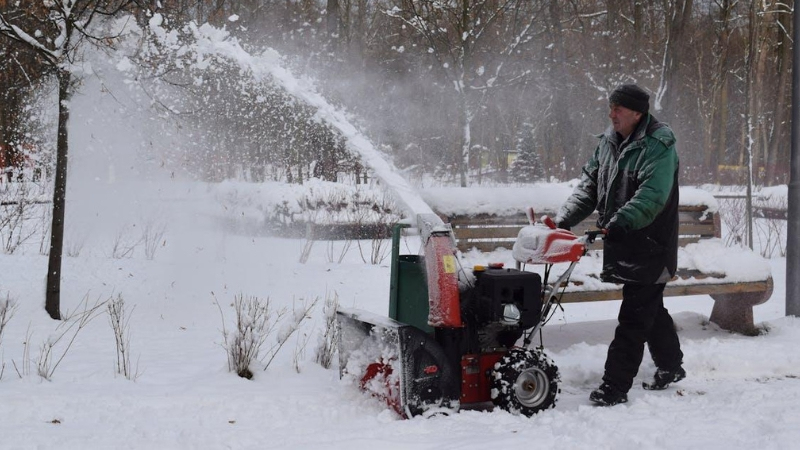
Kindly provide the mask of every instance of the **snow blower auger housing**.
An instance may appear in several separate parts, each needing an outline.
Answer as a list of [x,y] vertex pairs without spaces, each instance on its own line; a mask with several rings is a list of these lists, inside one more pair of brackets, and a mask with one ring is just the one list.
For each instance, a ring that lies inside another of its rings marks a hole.
[[[455,412],[462,408],[479,409],[494,406],[528,416],[555,405],[559,379],[558,369],[540,348],[532,348],[531,337],[542,325],[552,300],[548,294],[553,290],[543,288],[541,276],[537,273],[505,268],[501,265],[475,266],[469,281],[459,284],[454,238],[448,225],[434,227],[426,231],[420,227],[424,245],[424,256],[399,254],[400,235],[405,225],[397,225],[393,232],[389,317],[383,317],[361,310],[340,308],[336,316],[341,330],[339,347],[340,376],[353,378],[360,388],[383,400],[403,417]],[[553,229],[552,236],[544,238],[554,249],[575,248],[555,259],[579,259],[585,250],[582,243],[572,233]],[[516,346],[522,338],[525,346]]]

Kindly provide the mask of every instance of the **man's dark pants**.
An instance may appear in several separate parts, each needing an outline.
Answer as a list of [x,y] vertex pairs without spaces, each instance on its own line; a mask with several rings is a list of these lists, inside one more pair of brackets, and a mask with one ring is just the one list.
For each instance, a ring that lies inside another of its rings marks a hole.
[[603,381],[626,393],[631,387],[643,358],[644,346],[647,342],[652,357],[657,368],[665,370],[676,370],[682,363],[683,355],[673,321],[663,304],[663,295],[665,284],[624,284],[623,289],[623,299],[618,317],[619,323],[616,329],[614,338],[609,348]]

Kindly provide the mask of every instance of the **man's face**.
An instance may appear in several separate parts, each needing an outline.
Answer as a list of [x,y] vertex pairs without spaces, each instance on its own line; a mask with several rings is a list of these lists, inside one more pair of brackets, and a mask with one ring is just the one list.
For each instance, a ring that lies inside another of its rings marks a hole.
[[616,104],[611,104],[610,107],[609,117],[612,123],[614,131],[626,138],[634,131],[643,113],[641,113]]

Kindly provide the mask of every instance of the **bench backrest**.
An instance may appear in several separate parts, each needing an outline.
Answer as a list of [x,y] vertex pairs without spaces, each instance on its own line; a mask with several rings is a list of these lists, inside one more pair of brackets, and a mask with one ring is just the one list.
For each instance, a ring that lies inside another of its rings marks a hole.
[[[466,251],[475,248],[483,252],[489,252],[501,247],[511,249],[520,229],[529,224],[525,212],[512,216],[500,216],[483,214],[471,216],[465,215],[442,217],[444,221],[450,223],[454,232],[459,250]],[[679,210],[679,245],[683,246],[704,239],[716,237],[721,237],[720,221],[717,213],[709,211],[705,205],[680,205]],[[595,213],[572,229],[577,235],[581,235],[587,230],[596,228],[597,215]],[[556,216],[551,211],[537,212],[537,218],[543,215]]]

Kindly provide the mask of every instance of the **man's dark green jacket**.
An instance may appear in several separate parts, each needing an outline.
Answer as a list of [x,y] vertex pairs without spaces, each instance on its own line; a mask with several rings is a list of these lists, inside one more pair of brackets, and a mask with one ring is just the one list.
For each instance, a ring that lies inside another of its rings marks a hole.
[[679,163],[675,145],[676,139],[673,132],[666,124],[659,122],[650,114],[643,116],[635,131],[626,142],[622,142],[619,134],[610,129],[600,137],[600,141],[593,155],[583,168],[580,182],[555,219],[562,227],[573,227],[597,209],[599,216],[596,226],[610,230],[604,243],[602,280],[611,282],[651,284],[664,283],[674,276],[677,265],[678,231],[678,173]]

